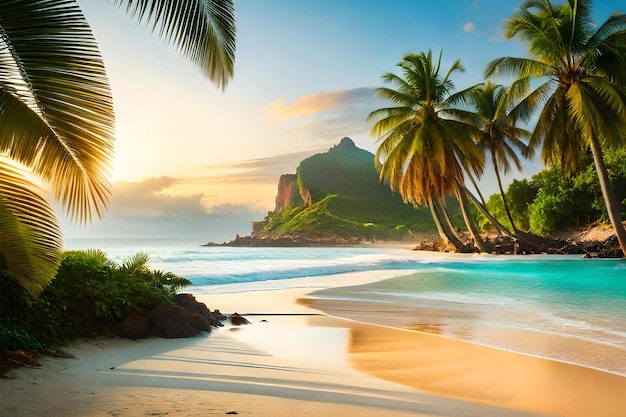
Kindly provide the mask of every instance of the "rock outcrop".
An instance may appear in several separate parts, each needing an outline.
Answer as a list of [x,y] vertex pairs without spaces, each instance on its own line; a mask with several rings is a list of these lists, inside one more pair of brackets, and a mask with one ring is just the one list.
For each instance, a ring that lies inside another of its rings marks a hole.
[[166,305],[157,307],[134,316],[128,317],[116,326],[117,336],[134,340],[156,337],[169,338],[183,338],[195,336],[204,331],[209,332],[212,327],[222,326],[222,321],[227,319],[218,310],[210,311],[205,304],[199,302],[190,294],[177,294],[176,299],[176,305]]
[[230,316],[229,320],[231,324],[237,326],[241,325],[245,325],[252,324],[247,319],[239,314],[240,313],[235,312]]
[[275,212],[278,213],[291,206],[298,205],[302,203],[302,202],[299,196],[299,192],[297,182],[297,176],[294,174],[283,174],[279,179],[275,207]]

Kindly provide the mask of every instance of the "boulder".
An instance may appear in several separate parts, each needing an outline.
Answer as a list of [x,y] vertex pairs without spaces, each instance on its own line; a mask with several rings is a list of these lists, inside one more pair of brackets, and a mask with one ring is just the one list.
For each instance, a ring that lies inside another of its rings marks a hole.
[[141,315],[128,317],[121,321],[116,327],[116,332],[119,337],[135,340],[148,338],[151,335],[149,319],[146,313]]
[[211,326],[218,327],[223,326],[222,321],[226,320],[225,316],[221,314],[219,310],[212,311],[207,308],[206,304],[197,301],[192,294],[184,293],[175,295],[175,299],[176,303],[191,313],[195,313],[205,318],[209,322]]
[[195,336],[203,331],[211,332],[212,327],[222,326],[226,318],[218,310],[210,311],[204,303],[198,302],[192,294],[178,294],[175,298],[176,305],[163,305],[131,317],[127,317],[116,326],[116,332],[118,336],[134,340],[143,339],[151,337],[176,338],[183,338]]
[[236,326],[240,325],[244,325],[251,324],[246,318],[240,315],[236,312],[231,315],[229,320],[232,325],[236,325]]
[[185,338],[195,336],[200,333],[199,329],[194,328],[191,324],[193,320],[189,312],[180,306],[160,306],[150,311],[150,327],[155,336],[166,338]]

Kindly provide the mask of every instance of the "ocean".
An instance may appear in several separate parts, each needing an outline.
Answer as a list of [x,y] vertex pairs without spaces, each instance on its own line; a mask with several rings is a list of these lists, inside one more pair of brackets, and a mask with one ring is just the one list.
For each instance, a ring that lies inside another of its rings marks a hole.
[[[384,325],[422,331],[494,347],[586,366],[626,376],[626,260],[604,259],[583,259],[579,256],[561,255],[505,256],[444,254],[412,251],[407,247],[390,246],[372,247],[258,248],[208,247],[192,240],[66,240],[66,249],[104,249],[111,259],[120,262],[125,257],[140,251],[150,254],[150,267],[175,273],[190,280],[194,284],[184,290],[195,294],[303,287],[311,288],[314,297],[346,303],[355,301],[372,307],[356,313],[353,318]],[[363,279],[372,271],[389,271],[389,279],[363,284]],[[344,288],[327,290],[328,282]]]

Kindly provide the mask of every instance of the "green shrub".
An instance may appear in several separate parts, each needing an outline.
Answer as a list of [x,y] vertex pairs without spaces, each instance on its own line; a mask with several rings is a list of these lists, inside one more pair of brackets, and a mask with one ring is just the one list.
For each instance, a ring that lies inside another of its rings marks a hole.
[[110,333],[119,321],[141,311],[165,304],[173,304],[176,291],[192,283],[172,273],[151,270],[146,266],[149,260],[147,253],[139,253],[128,258],[118,265],[108,259],[105,253],[99,250],[81,251],[68,251],[64,253],[56,276],[37,298],[32,298],[17,287],[6,271],[0,275],[0,283],[4,290],[0,296],[0,349],[31,349],[59,344],[77,337]]

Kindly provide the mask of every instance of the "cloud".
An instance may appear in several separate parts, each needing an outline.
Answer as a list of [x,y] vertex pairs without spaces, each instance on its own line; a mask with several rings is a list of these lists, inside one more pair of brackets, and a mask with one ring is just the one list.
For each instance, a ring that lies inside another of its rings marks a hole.
[[298,98],[290,104],[281,98],[276,100],[264,108],[272,121],[284,121],[316,115],[322,113],[327,113],[342,112],[361,109],[364,105],[374,101],[376,97],[374,88],[363,87],[353,89],[343,90],[339,90],[309,95]]
[[475,26],[474,23],[470,22],[466,22],[464,26],[464,30],[467,32],[471,32],[475,30]]
[[212,165],[202,167],[201,171],[207,174],[200,179],[203,181],[211,182],[216,181],[223,183],[238,183],[255,184],[260,185],[269,183],[276,187],[280,175],[287,173],[294,173],[300,161],[322,150],[320,149],[310,148],[305,150],[294,152],[240,161],[228,164]]
[[280,98],[269,104],[265,109],[271,120],[276,121],[284,121],[316,114],[322,112],[332,111],[345,105],[356,97],[360,97],[369,95],[369,89],[363,88],[348,90],[339,90],[309,95],[298,98],[291,104]]
[[376,88],[370,87],[362,87],[345,90],[338,90],[301,97],[288,104],[284,99],[277,100],[266,106],[265,110],[271,120],[285,124],[288,131],[307,136],[315,140],[318,147],[328,147],[335,144],[343,137],[348,136],[354,139],[369,136],[370,125],[365,121],[371,111],[388,105],[388,103],[376,95]]
[[232,240],[236,234],[247,235],[251,233],[251,223],[263,219],[268,211],[253,204],[220,202],[208,193],[176,194],[176,187],[187,184],[188,180],[168,177],[146,179],[139,182],[116,182],[110,203],[101,220],[94,220],[90,225],[83,227],[66,224],[60,218],[66,238],[196,238],[202,243],[210,241],[220,242]]
[[251,233],[251,222],[262,220],[274,207],[278,181],[282,174],[295,173],[298,165],[302,160],[314,154],[326,151],[346,136],[352,137],[358,145],[358,136],[369,136],[369,128],[365,120],[370,111],[388,105],[376,96],[376,88],[358,88],[310,95],[296,100],[291,104],[277,100],[265,109],[274,115],[274,119],[286,124],[285,129],[293,134],[293,142],[300,141],[300,149],[280,154],[226,163],[201,166],[194,170],[193,176],[185,178],[164,176],[145,179],[137,182],[125,181],[116,182],[110,202],[102,220],[95,220],[89,227],[80,228],[62,225],[66,237],[116,238],[120,237],[141,238],[193,237],[205,241],[230,241],[236,234],[247,235]]

